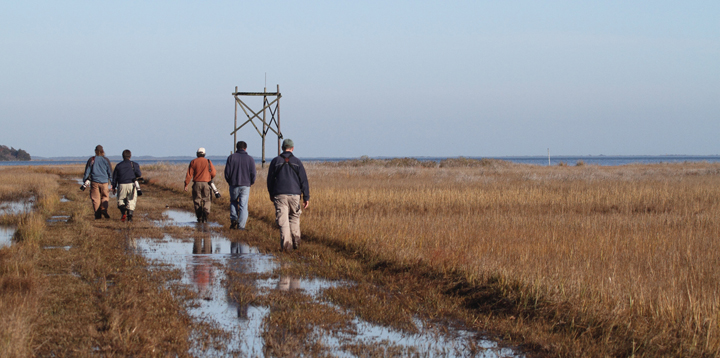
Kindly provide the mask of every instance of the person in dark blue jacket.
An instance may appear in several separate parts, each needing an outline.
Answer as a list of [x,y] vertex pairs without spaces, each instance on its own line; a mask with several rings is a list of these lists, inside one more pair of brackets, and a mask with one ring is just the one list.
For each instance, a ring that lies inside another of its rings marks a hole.
[[131,151],[126,149],[122,153],[123,161],[115,166],[112,177],[112,190],[114,194],[117,193],[117,197],[118,207],[122,215],[120,220],[124,222],[127,219],[130,223],[133,219],[133,216],[137,201],[137,197],[141,194],[135,185],[135,179],[141,177],[141,172],[138,164],[130,160],[131,156]]
[[294,145],[292,139],[285,139],[282,145],[283,153],[273,159],[269,166],[267,178],[267,186],[270,196],[270,200],[274,203],[276,211],[276,222],[280,228],[281,238],[281,250],[290,251],[297,248],[301,238],[300,225],[300,217],[302,210],[307,208],[310,200],[309,185],[304,167],[301,161],[293,155]]
[[245,228],[248,216],[248,203],[250,188],[254,183],[256,179],[256,167],[254,159],[246,153],[247,145],[244,141],[238,141],[236,147],[236,152],[227,158],[224,174],[225,179],[229,187],[230,199],[230,216],[231,222],[230,229],[237,229],[244,230]]

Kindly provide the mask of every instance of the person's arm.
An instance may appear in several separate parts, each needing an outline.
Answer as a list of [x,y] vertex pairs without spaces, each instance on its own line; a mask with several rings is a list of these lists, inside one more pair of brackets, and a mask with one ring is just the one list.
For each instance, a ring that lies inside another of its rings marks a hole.
[[111,178],[112,176],[112,166],[110,160],[106,158],[103,158],[106,160],[107,166],[107,174],[108,178]]
[[232,155],[230,157],[229,155],[226,161],[226,165],[224,169],[224,176],[226,183],[231,183],[230,178],[231,168],[230,164]]
[[92,167],[91,163],[92,159],[92,158],[93,157],[89,158],[86,164],[85,170],[82,181],[83,181],[83,183],[89,179]]
[[141,170],[140,172],[139,164],[133,162],[133,167],[135,175],[136,178],[141,177],[142,177]]
[[192,161],[188,167],[188,170],[186,176],[184,184],[184,191],[188,191],[188,186],[190,182],[193,178],[194,176],[194,172],[193,163]]
[[267,187],[271,202],[272,201],[274,201],[274,195],[273,195],[275,183],[274,177],[275,175],[275,163],[273,159],[270,164],[268,169],[267,180]]
[[250,185],[252,186],[255,182],[256,181],[257,173],[255,164],[254,159],[251,158],[253,157],[248,157],[250,158],[248,163],[250,175]]
[[309,204],[310,198],[309,189],[309,185],[305,169],[301,161],[299,164],[299,171],[300,177],[302,181],[302,186],[301,190],[303,195],[303,198],[304,208],[307,208]]
[[112,174],[111,179],[111,188],[113,192],[114,195],[116,191],[117,181],[118,171],[116,165],[116,167]]

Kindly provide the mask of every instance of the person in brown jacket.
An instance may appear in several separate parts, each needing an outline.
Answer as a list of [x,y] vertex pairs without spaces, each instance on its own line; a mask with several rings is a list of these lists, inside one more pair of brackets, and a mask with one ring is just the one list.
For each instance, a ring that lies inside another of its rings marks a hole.
[[211,198],[212,190],[209,183],[216,175],[216,170],[211,161],[205,158],[205,149],[200,147],[197,151],[197,158],[191,161],[189,165],[184,184],[184,190],[188,192],[188,187],[191,180],[193,181],[192,192],[195,212],[199,223],[206,222],[211,208]]

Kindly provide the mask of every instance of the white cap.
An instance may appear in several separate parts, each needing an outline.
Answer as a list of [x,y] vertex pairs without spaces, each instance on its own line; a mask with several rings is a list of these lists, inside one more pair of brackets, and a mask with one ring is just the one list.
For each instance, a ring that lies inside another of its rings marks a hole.
[[205,148],[201,147],[199,149],[198,147],[197,153],[204,154],[206,153]]

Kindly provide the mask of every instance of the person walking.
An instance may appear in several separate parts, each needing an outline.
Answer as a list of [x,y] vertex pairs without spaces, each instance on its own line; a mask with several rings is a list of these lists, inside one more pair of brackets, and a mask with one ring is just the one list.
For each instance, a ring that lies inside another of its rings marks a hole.
[[256,179],[256,168],[254,159],[246,153],[247,145],[243,140],[236,143],[236,152],[228,156],[224,172],[225,179],[229,186],[230,200],[230,216],[231,222],[230,229],[235,229],[244,230],[248,217],[248,203],[250,188],[254,183]]
[[[300,217],[302,210],[308,207],[310,199],[309,186],[305,169],[301,161],[293,155],[294,145],[292,139],[285,139],[282,144],[282,153],[271,161],[268,171],[267,180],[267,187],[270,195],[270,199],[274,204],[276,212],[276,222],[280,228],[281,238],[281,251],[287,251],[297,249],[301,239],[300,224]],[[301,203],[301,193],[302,195],[302,207]]]
[[90,196],[96,220],[102,217],[109,218],[107,210],[109,206],[109,189],[108,184],[112,174],[112,165],[110,161],[105,155],[104,148],[100,145],[95,146],[95,155],[87,160],[83,178],[83,185],[80,189],[84,190],[88,186],[90,186]]
[[113,194],[117,194],[118,209],[121,211],[121,222],[133,222],[133,215],[137,201],[137,197],[142,193],[135,187],[135,179],[141,177],[142,175],[138,164],[130,160],[131,156],[131,151],[126,149],[122,153],[123,161],[116,165],[112,177],[112,188]]
[[197,158],[191,161],[189,165],[184,184],[184,191],[188,191],[188,187],[191,180],[193,181],[192,192],[194,207],[197,219],[199,223],[207,222],[211,207],[211,200],[212,190],[209,183],[216,176],[216,170],[211,161],[205,158],[206,153],[205,148],[200,147],[197,151]]

